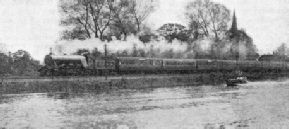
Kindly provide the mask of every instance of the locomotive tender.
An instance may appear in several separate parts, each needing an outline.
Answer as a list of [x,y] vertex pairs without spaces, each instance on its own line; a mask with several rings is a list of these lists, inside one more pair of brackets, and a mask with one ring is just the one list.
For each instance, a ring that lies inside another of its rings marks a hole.
[[107,61],[100,59],[87,56],[77,55],[47,55],[44,60],[45,65],[39,70],[41,76],[74,76],[97,75],[103,75],[107,72],[109,74],[125,74],[148,73],[194,73],[217,72],[217,71],[224,72],[230,72],[238,70],[246,72],[272,72],[285,71],[289,70],[289,63],[282,61],[249,61],[225,60],[203,59],[167,59],[157,58],[135,57],[118,57],[113,60],[107,60]]

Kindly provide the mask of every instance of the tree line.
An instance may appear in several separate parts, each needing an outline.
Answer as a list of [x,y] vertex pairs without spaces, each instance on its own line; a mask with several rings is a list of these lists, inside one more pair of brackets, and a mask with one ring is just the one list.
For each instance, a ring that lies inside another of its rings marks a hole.
[[40,67],[40,62],[36,60],[34,60],[28,52],[23,50],[18,50],[17,52],[13,53],[6,54],[4,53],[0,53],[0,75],[1,76],[9,77],[10,76],[38,76],[38,70]]
[[[223,5],[209,0],[197,0],[190,2],[186,5],[184,14],[189,22],[185,25],[174,23],[168,23],[163,25],[155,31],[145,24],[145,21],[151,13],[155,11],[159,5],[159,1],[155,0],[91,0],[73,1],[61,0],[61,9],[60,9],[62,16],[61,25],[66,27],[61,36],[63,40],[72,40],[77,39],[84,40],[90,38],[97,38],[110,41],[114,36],[118,40],[126,40],[128,35],[135,35],[144,43],[159,41],[163,37],[169,44],[174,40],[189,44],[186,52],[192,51],[193,53],[189,58],[202,58],[225,59],[244,59],[254,60],[259,56],[256,47],[253,42],[253,39],[248,35],[244,29],[237,29],[237,20],[234,12],[233,17],[231,11]],[[132,56],[137,54],[127,54],[124,52],[114,53],[118,55]],[[204,46],[203,40],[210,41],[209,45],[205,49]],[[155,54],[143,54],[142,50],[137,50],[140,56],[141,55],[147,56]],[[168,57],[179,57],[174,55]],[[228,25],[232,22],[231,28]],[[170,54],[170,50],[165,53]],[[160,56],[164,54],[156,54]]]

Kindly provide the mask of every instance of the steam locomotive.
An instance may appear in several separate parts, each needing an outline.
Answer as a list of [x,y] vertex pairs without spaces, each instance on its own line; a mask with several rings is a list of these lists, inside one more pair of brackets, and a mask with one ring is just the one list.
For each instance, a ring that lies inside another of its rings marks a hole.
[[285,61],[267,61],[263,60],[255,61],[224,60],[204,59],[167,59],[157,58],[135,57],[117,57],[112,60],[106,60],[80,55],[46,55],[44,61],[45,65],[39,70],[41,76],[79,76],[94,75],[115,74],[126,74],[149,73],[194,73],[217,72],[217,71],[224,72],[231,72],[237,70],[248,72],[254,71],[257,72],[272,72],[285,71],[289,70],[289,63]]

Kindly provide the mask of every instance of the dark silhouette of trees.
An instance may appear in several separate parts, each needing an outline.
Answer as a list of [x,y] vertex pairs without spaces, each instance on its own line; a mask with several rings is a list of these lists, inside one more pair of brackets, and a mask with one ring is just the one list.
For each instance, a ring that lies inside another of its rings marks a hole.
[[154,37],[157,37],[151,30],[149,27],[145,26],[143,26],[143,29],[138,35],[139,40],[143,42],[144,43],[148,43],[154,39]]
[[10,73],[11,75],[20,76],[37,76],[38,74],[38,69],[40,68],[39,61],[34,60],[27,51],[23,50],[18,50],[17,52],[13,53],[11,58],[12,58],[13,61],[11,65],[12,73]]
[[172,40],[177,39],[181,41],[187,41],[190,35],[188,32],[188,30],[186,30],[185,26],[181,25],[182,24],[172,23],[168,23],[163,25],[158,29],[158,31],[161,35],[165,37],[165,38],[168,42],[172,42]]
[[12,69],[11,66],[13,62],[11,61],[13,61],[12,58],[7,55],[3,53],[0,53],[0,63],[1,61],[0,66],[0,75],[10,74],[12,73]]

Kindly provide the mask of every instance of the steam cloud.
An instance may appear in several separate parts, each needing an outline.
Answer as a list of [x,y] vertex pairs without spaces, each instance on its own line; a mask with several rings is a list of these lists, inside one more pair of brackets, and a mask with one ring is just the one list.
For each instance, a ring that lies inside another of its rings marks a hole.
[[[128,36],[127,41],[113,40],[109,42],[105,42],[98,39],[89,39],[81,41],[82,40],[63,41],[59,41],[54,48],[53,53],[57,55],[70,54],[75,52],[80,49],[87,49],[91,51],[97,48],[97,50],[103,53],[104,51],[104,45],[107,44],[107,48],[109,53],[114,53],[126,51],[130,55],[133,53],[134,47],[138,50],[142,50],[146,53],[152,52],[155,54],[152,57],[168,58],[168,54],[169,55],[172,54],[169,58],[194,58],[196,57],[196,52],[199,55],[211,55],[216,56],[220,59],[227,59],[229,55],[231,55],[237,51],[234,49],[238,49],[241,58],[246,58],[246,46],[241,42],[238,48],[234,48],[233,43],[229,41],[224,41],[217,43],[212,39],[208,38],[204,39],[200,39],[192,43],[182,42],[178,40],[174,40],[170,43],[163,39],[156,41],[152,41],[148,43],[144,43],[139,40],[136,36]],[[145,55],[149,57],[149,54]],[[214,51],[212,54],[212,50]]]
[[130,54],[132,53],[134,45],[138,51],[140,48],[146,52],[152,51],[151,50],[153,46],[153,50],[158,52],[161,53],[169,50],[175,53],[182,53],[187,51],[188,47],[187,43],[176,40],[173,40],[172,43],[168,43],[167,41],[163,40],[157,41],[153,41],[149,43],[143,43],[135,36],[129,36],[126,41],[113,40],[108,43],[109,42],[104,42],[98,39],[89,39],[82,41],[78,40],[68,41],[61,41],[57,43],[55,47],[53,52],[56,54],[70,54],[77,51],[77,50],[82,49],[94,50],[96,47],[100,52],[104,52],[104,45],[107,44],[107,48],[109,52],[114,53],[119,52],[126,51]]

